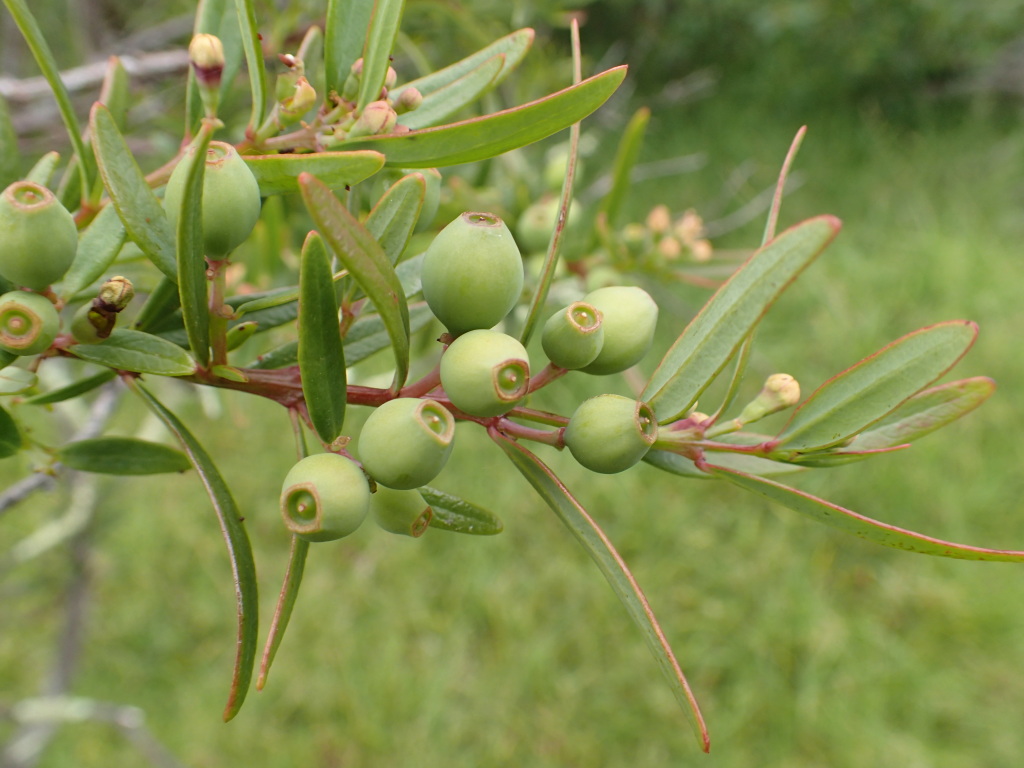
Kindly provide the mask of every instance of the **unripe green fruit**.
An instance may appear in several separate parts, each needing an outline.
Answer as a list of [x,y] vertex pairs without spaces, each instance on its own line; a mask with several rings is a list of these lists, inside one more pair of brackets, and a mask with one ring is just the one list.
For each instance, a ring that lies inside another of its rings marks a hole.
[[371,498],[371,513],[378,526],[388,532],[415,537],[420,537],[425,533],[433,516],[433,510],[416,490],[396,490],[380,486]]
[[416,398],[396,398],[381,405],[370,414],[360,433],[358,449],[364,468],[378,484],[394,489],[412,489],[427,484],[437,476],[449,458],[453,445],[455,421],[450,412],[436,401]]
[[116,320],[116,313],[105,314],[94,308],[93,303],[89,302],[80,307],[75,313],[70,324],[70,331],[77,342],[84,344],[98,344],[108,338],[114,327]]
[[78,233],[73,217],[47,188],[30,181],[18,181],[7,187],[0,195],[0,273],[15,285],[40,290],[59,280],[69,269],[76,255],[78,243]]
[[[524,209],[516,223],[516,238],[525,253],[546,252],[557,223],[561,205],[560,196],[546,195]],[[570,201],[569,214],[565,227],[568,231],[578,225],[578,204],[574,201]],[[563,235],[563,249],[567,244]]]
[[477,329],[456,338],[442,356],[440,366],[440,379],[445,392],[453,404],[462,411],[473,416],[488,417],[504,414],[526,396],[529,388],[529,359],[526,349],[514,338],[493,330]]
[[[212,261],[221,260],[249,237],[260,215],[261,203],[259,187],[254,175],[232,145],[218,141],[211,141],[207,150],[203,184],[202,205],[202,226],[205,256]],[[187,177],[187,163],[179,162],[168,181],[164,198],[164,206],[173,227],[176,227]]]
[[648,351],[653,341],[658,314],[658,307],[651,296],[641,288],[630,286],[610,286],[593,291],[584,297],[584,301],[596,307],[603,315],[604,342],[600,352],[593,362],[582,368],[584,372],[597,375],[605,375],[624,371],[639,362]]
[[293,466],[284,479],[280,500],[281,510],[285,524],[292,533],[308,541],[315,542],[335,540],[348,535],[355,531],[366,517],[370,503],[370,490],[366,477],[358,465],[346,457],[333,453],[323,453],[306,457]]
[[603,317],[600,311],[585,302],[574,302],[551,316],[545,324],[542,335],[542,346],[551,363],[562,368],[573,370],[589,365],[598,355],[604,343]]
[[431,310],[454,336],[471,330],[490,328],[502,320],[515,305],[521,294],[524,278],[522,258],[516,243],[504,222],[495,214],[466,212],[460,215],[436,236],[425,253],[422,269],[423,295]]
[[44,351],[50,347],[59,332],[60,324],[59,314],[53,304],[42,295],[21,291],[13,291],[0,296],[0,348],[16,355],[33,355]]
[[595,472],[610,474],[621,472],[638,463],[646,454],[657,438],[658,426],[654,413],[648,404],[618,395],[606,394],[585,400],[573,414],[564,433],[564,442],[576,460],[583,466]]

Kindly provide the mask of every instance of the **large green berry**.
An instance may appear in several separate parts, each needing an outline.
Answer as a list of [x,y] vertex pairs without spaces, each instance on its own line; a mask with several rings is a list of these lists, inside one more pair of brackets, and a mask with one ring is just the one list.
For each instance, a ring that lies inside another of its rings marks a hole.
[[396,398],[381,405],[372,412],[361,430],[358,451],[365,470],[381,485],[395,489],[412,489],[422,486],[434,479],[448,461],[453,445],[455,421],[450,412],[434,400],[414,398]]
[[368,482],[361,468],[348,458],[334,453],[323,453],[306,457],[293,466],[284,479],[280,501],[281,511],[286,526],[295,535],[312,542],[329,541],[347,536],[358,528],[368,513],[371,495]]
[[603,317],[600,311],[585,302],[574,302],[551,316],[545,324],[542,335],[542,346],[551,363],[559,367],[572,370],[584,367],[594,361],[602,349],[604,340]]
[[[222,260],[247,239],[259,218],[261,203],[259,187],[254,175],[232,145],[218,141],[211,141],[206,154],[202,200],[202,226],[205,256],[211,260]],[[188,163],[179,162],[167,183],[164,199],[164,206],[172,225],[176,226],[187,177]]]
[[41,290],[59,280],[69,269],[77,253],[78,233],[73,217],[47,188],[30,181],[18,181],[7,187],[0,195],[0,273],[13,284],[37,290]]
[[379,486],[371,498],[371,513],[376,523],[383,529],[393,533],[415,537],[423,536],[433,517],[433,510],[416,490],[396,490]]
[[564,432],[564,442],[576,460],[591,471],[608,474],[624,471],[641,460],[656,440],[658,431],[657,421],[651,408],[646,404],[619,395],[605,394],[585,400],[573,414]]
[[585,373],[605,375],[624,371],[639,362],[648,351],[653,341],[658,314],[658,306],[650,295],[640,287],[626,286],[610,286],[593,291],[584,297],[584,301],[598,309],[603,315],[604,342],[601,350],[593,362],[582,368]]
[[13,291],[0,296],[0,348],[17,355],[33,355],[42,352],[50,347],[59,332],[60,322],[59,314],[53,304],[42,295],[21,291]]
[[519,341],[505,334],[493,330],[479,329],[468,332],[455,339],[442,356],[440,367],[440,379],[445,392],[455,407],[473,416],[488,417],[504,414],[525,397],[529,389],[530,371],[527,351]]
[[471,330],[490,328],[502,320],[513,308],[520,296],[524,281],[524,268],[519,250],[508,228],[498,216],[488,213],[465,212],[448,225],[433,239],[425,254],[422,269],[423,295],[431,310],[454,336]]

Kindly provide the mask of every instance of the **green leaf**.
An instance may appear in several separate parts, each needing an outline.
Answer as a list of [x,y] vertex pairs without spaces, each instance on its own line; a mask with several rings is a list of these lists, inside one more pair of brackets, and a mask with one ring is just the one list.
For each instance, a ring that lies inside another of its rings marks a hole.
[[11,117],[8,102],[0,94],[0,188],[4,188],[20,178],[20,151],[18,147],[17,136]]
[[[0,369],[1,369],[9,365],[19,358],[20,356],[4,349],[0,349]],[[12,287],[10,288],[5,288],[4,292],[15,289]]]
[[91,112],[90,127],[93,147],[95,151],[103,184],[129,236],[158,269],[173,280],[177,280],[174,234],[162,205],[150,188],[108,109],[100,104],[95,104]]
[[[344,341],[346,360],[349,366],[355,365],[378,351],[390,347],[391,343],[385,324],[378,314],[363,316],[349,329]],[[421,303],[410,306],[410,332],[414,333],[430,324],[434,317],[428,306],[422,302]]]
[[86,393],[117,377],[117,371],[105,368],[93,375],[73,382],[65,386],[52,391],[34,396],[25,400],[26,405],[45,405],[68,400]]
[[22,446],[22,436],[16,422],[4,408],[0,407],[0,459],[10,457],[19,452]]
[[759,495],[781,504],[818,521],[881,545],[929,555],[961,559],[1024,562],[1024,551],[999,550],[982,548],[945,541],[874,520],[812,495],[765,478],[761,478],[716,465],[707,465],[707,469],[715,475]]
[[293,534],[288,564],[274,616],[273,616],[256,683],[257,690],[263,690],[274,659],[282,641],[293,611],[300,587],[309,548],[309,542]]
[[360,111],[368,104],[379,99],[379,95],[384,84],[405,6],[405,0],[374,0],[372,13],[370,17],[363,56],[363,68],[358,99],[358,107]]
[[210,358],[210,314],[208,303],[205,251],[202,227],[202,197],[207,151],[214,127],[208,122],[204,122],[193,144],[194,152],[186,152],[181,162],[188,164],[177,222],[176,242],[177,276],[183,322],[191,351],[202,366],[208,365]]
[[[154,332],[164,328],[167,323],[175,317],[176,312],[180,307],[180,298],[176,283],[168,277],[163,277],[152,290],[135,318],[133,325],[137,330]],[[180,326],[180,316],[178,316],[174,326]]]
[[458,79],[424,97],[422,103],[414,109],[399,116],[398,122],[413,131],[436,125],[476,100],[486,91],[491,89],[497,76],[502,72],[504,65],[504,56],[499,54],[484,62]]
[[303,172],[308,172],[317,177],[333,190],[359,183],[379,171],[384,166],[384,156],[376,151],[353,151],[274,155],[247,155],[242,157],[256,178],[263,196],[292,193],[298,191],[298,175]]
[[632,188],[632,172],[642,147],[645,134],[650,118],[651,110],[645,106],[636,111],[625,129],[619,142],[612,171],[612,187],[601,203],[600,209],[604,214],[610,226],[614,228],[620,224],[619,215],[623,203]]
[[37,376],[34,372],[14,366],[8,366],[0,369],[0,396],[17,394],[28,390],[35,386],[37,382]]
[[52,92],[75,154],[85,166],[81,171],[84,181],[81,188],[87,192],[91,187],[95,172],[93,156],[86,149],[81,130],[69,93],[60,75],[59,68],[37,22],[24,0],[3,0],[28,46]]
[[843,442],[885,416],[909,398],[944,374],[965,354],[976,338],[978,326],[968,321],[951,321],[920,329],[904,336],[826,382],[799,406],[777,438],[779,449],[785,451],[803,451],[823,448]]
[[[746,453],[716,453],[714,459],[720,466],[758,476],[771,476],[796,473],[804,470],[804,467],[747,454]],[[647,463],[671,474],[694,479],[712,479],[712,476],[696,467],[693,461],[676,453],[659,450],[650,450],[643,459]]]
[[839,230],[840,222],[832,216],[820,216],[806,221],[786,231],[759,250],[719,288],[687,326],[657,367],[641,396],[655,411],[661,423],[673,421],[691,409],[701,394],[725,366],[778,296],[831,241]]
[[618,66],[528,104],[484,116],[404,134],[367,137],[345,143],[349,149],[374,149],[386,155],[386,165],[407,168],[425,168],[447,166],[487,159],[543,139],[579,121],[600,107],[620,85],[626,73],[626,66]]
[[407,379],[409,367],[409,344],[410,328],[409,313],[401,283],[382,248],[362,224],[355,219],[326,186],[309,174],[301,174],[299,181],[303,199],[319,231],[334,253],[356,281],[376,308],[388,331],[394,353],[396,364],[392,390],[397,392]]
[[389,98],[397,100],[405,89],[416,88],[425,97],[445,88],[469,74],[497,56],[501,56],[502,68],[499,74],[493,78],[492,85],[496,85],[505,79],[524,58],[534,39],[534,29],[524,28],[511,33],[499,39],[473,54],[449,66],[420,78],[406,83],[389,92]]
[[81,359],[96,363],[118,370],[169,376],[188,376],[196,372],[196,363],[185,350],[169,341],[144,332],[127,329],[115,329],[106,341],[96,345],[77,344],[67,350]]
[[459,497],[425,485],[417,490],[434,512],[429,526],[453,532],[474,535],[495,535],[503,532],[503,523],[496,515]]
[[264,64],[261,41],[252,0],[235,0],[235,7],[241,34],[241,39],[250,80],[251,112],[247,134],[254,132],[262,125],[267,98],[266,75]]
[[132,103],[129,76],[120,58],[115,55],[109,58],[101,91],[99,101],[107,107],[117,126],[122,132],[126,129],[127,113]]
[[107,206],[95,218],[88,227],[80,236],[77,253],[71,267],[61,282],[60,297],[66,302],[104,275],[126,242],[126,232],[114,206]]
[[426,180],[422,174],[414,173],[403,177],[393,184],[380,199],[371,211],[365,223],[366,228],[382,247],[390,263],[395,266],[406,247],[413,232],[421,212],[426,193]]
[[245,366],[247,368],[262,369],[267,370],[277,369],[297,364],[298,358],[298,341],[290,341],[259,356],[257,360],[252,362]]
[[325,30],[325,69],[327,93],[334,92],[341,94],[352,65],[363,53],[368,28],[375,3],[364,0],[328,0]]
[[162,444],[126,437],[101,437],[68,443],[57,450],[56,455],[59,461],[74,470],[115,475],[144,475],[187,471],[191,466],[189,459],[180,451]]
[[236,656],[229,696],[224,712],[224,719],[229,720],[237,714],[245,698],[251,679],[255,659],[258,636],[258,599],[255,567],[250,542],[235,501],[212,459],[179,419],[156,399],[141,382],[134,380],[128,383],[148,406],[166,425],[180,442],[192,465],[201,479],[214,507],[228,550],[235,585],[238,624],[236,646]]
[[60,160],[60,154],[55,151],[50,151],[45,154],[38,160],[34,164],[24,178],[27,180],[48,188],[52,186],[53,177]]
[[343,427],[347,400],[346,369],[337,302],[328,255],[322,239],[318,233],[310,232],[304,244],[301,256],[298,310],[298,359],[304,397],[311,423],[324,443],[330,445],[340,434]]
[[491,435],[513,463],[593,559],[647,641],[681,706],[688,712],[701,748],[707,752],[710,747],[709,736],[699,706],[658,622],[647,600],[625,562],[603,531],[551,470],[535,455],[517,443],[495,432]]

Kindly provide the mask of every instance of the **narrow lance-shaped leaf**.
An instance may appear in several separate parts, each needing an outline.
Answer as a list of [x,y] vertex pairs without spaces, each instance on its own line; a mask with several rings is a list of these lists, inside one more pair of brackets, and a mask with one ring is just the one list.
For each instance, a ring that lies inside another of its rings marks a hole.
[[60,295],[65,302],[103,276],[115,259],[126,241],[127,234],[115,208],[107,205],[95,218],[80,236],[77,254],[69,270],[61,282]]
[[309,542],[293,534],[288,564],[274,616],[273,616],[262,658],[256,684],[257,691],[264,688],[271,666],[282,641],[291,617],[301,584],[309,548]]
[[503,523],[496,515],[459,497],[425,485],[417,490],[433,511],[429,526],[452,532],[475,535],[495,535],[503,531]]
[[608,70],[548,96],[521,106],[480,117],[400,135],[374,136],[347,142],[346,147],[352,149],[374,149],[386,155],[386,165],[407,168],[439,167],[483,160],[532,143],[558,132],[589,115],[604,103],[621,83],[626,73],[625,65]]
[[625,562],[602,530],[548,467],[535,455],[517,443],[495,432],[492,436],[517,468],[585,549],[600,569],[648,643],[680,704],[688,712],[701,748],[705,751],[710,749],[709,735],[696,699],[647,600]]
[[372,209],[366,221],[366,228],[382,247],[390,263],[394,266],[404,251],[414,230],[422,209],[426,193],[426,182],[422,174],[414,173],[403,177],[392,185]]
[[410,332],[409,313],[401,283],[382,248],[364,227],[353,217],[328,188],[309,174],[301,174],[299,181],[303,199],[321,235],[376,308],[383,321],[391,339],[396,365],[392,390],[397,392],[407,379],[409,367],[409,340]]
[[988,549],[941,540],[869,518],[800,490],[789,487],[771,480],[715,465],[707,465],[708,472],[764,497],[779,503],[818,521],[881,545],[923,554],[960,559],[1018,562],[1024,562],[1024,551]]
[[45,187],[52,187],[54,174],[60,161],[60,154],[54,150],[46,153],[36,161],[26,174],[25,179]]
[[346,367],[340,331],[338,308],[327,251],[318,233],[310,232],[304,244],[301,256],[298,309],[298,359],[305,402],[311,423],[322,441],[330,445],[340,434],[343,426],[347,400]]
[[366,0],[328,0],[326,17],[324,57],[327,94],[334,92],[341,94],[344,85],[356,60],[362,56],[371,15],[375,4]]
[[266,106],[267,92],[266,77],[261,44],[252,0],[235,0],[235,6],[241,33],[241,39],[249,75],[251,98],[251,113],[248,131],[255,131],[262,123]]
[[164,473],[183,472],[191,468],[191,462],[182,452],[162,444],[128,437],[102,437],[67,443],[58,449],[56,455],[59,461],[74,470],[115,475],[144,475]]
[[358,99],[358,109],[362,110],[368,104],[379,99],[381,90],[384,85],[405,5],[405,0],[373,0],[373,9],[369,22],[363,55],[364,59]]
[[250,542],[235,501],[212,459],[174,413],[169,410],[138,380],[130,380],[129,385],[177,438],[204,485],[218,518],[227,547],[232,569],[236,595],[238,624],[236,646],[236,656],[229,696],[224,712],[224,719],[229,720],[237,714],[247,694],[255,661],[258,636],[258,598],[255,568]]
[[12,122],[8,102],[0,94],[0,188],[5,188],[19,178],[20,172],[19,165],[21,157],[18,148],[17,135]]
[[204,366],[208,365],[210,358],[210,321],[207,290],[206,264],[202,226],[202,199],[207,151],[213,130],[212,123],[204,122],[192,146],[195,152],[186,152],[181,162],[188,164],[177,223],[177,278],[183,319],[189,345],[196,359]]
[[177,281],[174,234],[162,205],[148,185],[126,142],[117,127],[116,122],[105,106],[96,103],[92,109],[90,123],[92,145],[95,151],[103,184],[128,234],[155,266],[172,280]]
[[83,395],[116,378],[117,372],[111,369],[104,369],[95,374],[75,381],[63,387],[28,398],[24,402],[30,405],[44,405],[59,402]]
[[839,230],[840,221],[830,216],[821,216],[806,221],[784,232],[753,255],[706,303],[667,352],[640,396],[653,407],[662,423],[672,421],[687,412],[735,353],[739,346],[782,292],[831,241]]
[[[796,473],[806,470],[803,466],[775,461],[765,458],[743,453],[726,453],[716,454],[715,461],[721,466],[759,476],[771,476]],[[661,450],[651,450],[644,456],[643,461],[668,473],[687,478],[710,480],[712,476],[698,468],[692,460],[678,454]]]
[[77,344],[69,348],[69,352],[82,359],[119,370],[168,376],[186,376],[195,373],[196,364],[187,351],[169,341],[144,332],[127,329],[115,329],[101,345]]
[[484,48],[453,64],[412,81],[403,84],[389,92],[389,97],[397,100],[406,89],[415,88],[425,97],[445,88],[481,66],[496,56],[501,55],[502,68],[491,84],[496,85],[505,79],[523,59],[533,42],[535,34],[533,29],[523,28],[500,38]]
[[632,184],[631,175],[642,147],[651,112],[649,108],[643,107],[635,112],[623,133],[618,145],[612,171],[612,187],[602,201],[600,209],[604,214],[610,227],[616,227],[619,223],[619,212]]
[[412,130],[426,128],[439,123],[479,98],[481,94],[490,89],[503,68],[503,56],[499,54],[484,62],[463,76],[425,97],[420,105],[413,110],[399,116],[398,122]]
[[0,369],[0,396],[12,395],[24,392],[36,386],[38,379],[36,373],[16,366],[7,366]]
[[22,436],[16,422],[4,408],[0,407],[0,459],[9,457],[14,455],[22,448]]
[[243,159],[256,178],[263,196],[298,192],[298,176],[304,171],[315,176],[333,190],[356,184],[368,178],[384,166],[384,156],[377,151],[352,151],[274,155],[245,155]]
[[779,451],[802,451],[822,448],[841,443],[885,416],[917,392],[933,382],[951,368],[969,349],[977,335],[977,325],[968,321],[951,321],[920,329],[904,336],[831,379],[816,390],[794,413],[777,438]]

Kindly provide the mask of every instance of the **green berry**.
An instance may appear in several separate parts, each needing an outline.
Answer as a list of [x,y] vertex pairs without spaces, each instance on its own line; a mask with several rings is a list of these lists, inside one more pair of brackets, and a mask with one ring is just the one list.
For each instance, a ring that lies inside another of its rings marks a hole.
[[0,296],[0,348],[16,355],[33,355],[44,351],[50,347],[59,332],[60,324],[59,314],[53,304],[44,296],[23,291],[13,291]]
[[371,495],[368,482],[361,468],[350,459],[335,453],[323,453],[306,457],[293,466],[284,479],[280,501],[281,509],[285,524],[292,533],[311,542],[330,541],[349,535],[357,529],[368,513]]
[[524,280],[523,262],[518,247],[504,222],[495,214],[466,212],[460,215],[436,236],[425,253],[422,270],[423,295],[431,310],[454,336],[473,330],[490,328],[502,320],[513,308],[520,296]]
[[422,536],[426,531],[433,517],[433,510],[416,490],[396,490],[380,486],[371,498],[371,513],[378,526],[387,531],[416,538]]
[[73,217],[47,188],[30,181],[18,181],[7,187],[0,196],[0,274],[15,285],[40,290],[58,281],[69,269],[76,255],[78,243],[78,233]]
[[75,313],[70,324],[70,331],[77,342],[84,344],[97,344],[103,342],[113,330],[116,322],[116,314],[103,311],[94,307],[93,302],[88,302],[80,307]]
[[551,363],[559,367],[572,370],[581,368],[591,363],[601,351],[604,340],[603,317],[600,311],[585,302],[574,302],[551,316],[545,324],[542,335],[542,346]]
[[605,394],[585,400],[573,414],[564,432],[564,442],[579,463],[592,471],[607,474],[618,473],[631,467],[641,460],[656,440],[659,427],[654,414],[649,405],[619,395]]
[[[261,203],[259,187],[254,175],[232,145],[218,141],[211,141],[207,150],[202,199],[202,224],[205,256],[211,260],[222,260],[249,237],[260,215]],[[164,206],[172,225],[176,227],[187,177],[187,163],[179,162],[168,181],[164,198]]]
[[381,405],[370,414],[360,433],[358,449],[364,469],[381,485],[394,489],[412,489],[427,484],[437,476],[449,458],[453,445],[455,421],[449,411],[436,401],[416,398],[396,398]]
[[598,309],[603,315],[604,342],[601,350],[593,362],[582,368],[584,372],[597,375],[605,375],[624,371],[639,362],[648,351],[653,341],[658,314],[658,308],[652,297],[641,288],[630,286],[610,286],[593,291],[584,297],[584,301]]
[[441,358],[440,377],[445,392],[454,406],[468,414],[480,417],[489,417],[504,414],[525,397],[529,389],[530,371],[527,351],[518,340],[497,331],[480,329],[467,332],[453,341]]
[[[525,253],[545,252],[556,226],[561,206],[561,196],[548,194],[544,196],[524,209],[516,223],[516,233],[517,241]],[[570,231],[579,225],[577,213],[579,206],[575,201],[570,201],[569,214],[565,227]],[[563,250],[570,244],[563,235]]]

